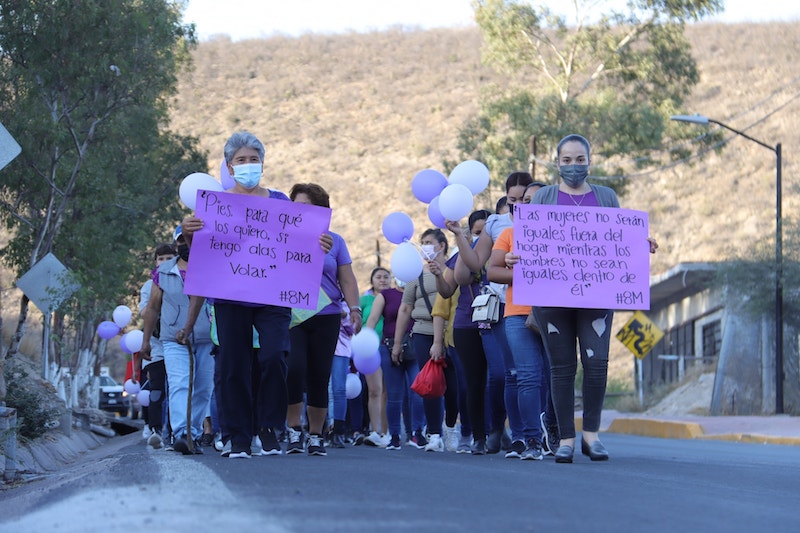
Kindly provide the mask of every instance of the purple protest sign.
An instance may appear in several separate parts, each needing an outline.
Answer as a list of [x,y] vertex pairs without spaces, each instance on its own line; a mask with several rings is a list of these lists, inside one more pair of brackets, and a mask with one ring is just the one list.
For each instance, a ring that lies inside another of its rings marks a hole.
[[257,196],[200,190],[197,197],[196,216],[204,220],[204,229],[194,233],[184,290],[188,294],[228,300],[306,309],[316,309],[325,254],[319,243],[319,237],[329,228],[331,209]]
[[513,281],[515,303],[547,307],[646,310],[650,309],[649,269],[648,216],[646,212],[615,208],[517,204],[515,208],[513,249],[520,257],[519,263],[514,266]]

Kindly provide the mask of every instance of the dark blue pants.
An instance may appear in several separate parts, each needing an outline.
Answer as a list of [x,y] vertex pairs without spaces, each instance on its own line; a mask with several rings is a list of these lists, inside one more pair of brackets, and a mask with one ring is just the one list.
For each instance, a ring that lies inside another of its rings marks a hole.
[[[232,449],[249,449],[253,434],[253,420],[257,420],[257,428],[284,427],[288,402],[286,379],[286,361],[289,351],[289,325],[291,318],[291,309],[269,305],[253,307],[237,304],[216,302],[215,311],[220,349],[218,355],[219,374],[218,403],[222,420],[230,434]],[[253,326],[258,331],[260,347],[253,358]],[[258,381],[258,390],[254,392],[253,379]]]

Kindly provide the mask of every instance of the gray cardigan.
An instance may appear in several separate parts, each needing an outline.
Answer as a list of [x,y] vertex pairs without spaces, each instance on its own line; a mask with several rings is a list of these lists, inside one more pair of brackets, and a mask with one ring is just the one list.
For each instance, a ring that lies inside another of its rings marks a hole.
[[[617,196],[613,189],[604,186],[589,184],[597,199],[598,203],[601,207],[609,207],[620,208]],[[558,201],[558,185],[551,185],[540,188],[531,200],[531,204],[546,204],[555,205]]]

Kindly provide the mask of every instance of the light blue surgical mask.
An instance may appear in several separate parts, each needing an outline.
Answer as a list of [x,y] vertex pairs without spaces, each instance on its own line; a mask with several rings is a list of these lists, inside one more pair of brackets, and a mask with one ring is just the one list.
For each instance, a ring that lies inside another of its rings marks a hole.
[[234,175],[233,176],[234,180],[246,189],[251,189],[255,187],[259,184],[262,172],[262,165],[259,163],[248,163],[250,164],[245,164],[233,166]]

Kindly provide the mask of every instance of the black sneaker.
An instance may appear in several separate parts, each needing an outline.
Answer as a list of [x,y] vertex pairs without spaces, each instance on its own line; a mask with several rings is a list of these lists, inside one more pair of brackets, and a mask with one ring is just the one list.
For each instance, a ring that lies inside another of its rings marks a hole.
[[288,430],[288,441],[286,453],[288,454],[303,453],[305,448],[304,443],[305,440],[303,435],[302,430],[298,430],[290,427]]
[[419,449],[424,449],[428,442],[421,430],[417,430],[411,438],[409,439],[408,444]]
[[[204,453],[202,449],[203,446],[201,437],[193,440],[192,453],[196,455],[200,455]],[[213,446],[213,441],[212,444]]]
[[331,437],[331,442],[330,447],[340,449],[346,446],[345,442],[344,435],[335,433]]
[[214,434],[204,433],[200,439],[199,440],[200,445],[204,447],[209,447],[213,445],[214,443]]
[[192,455],[193,451],[190,451],[187,439],[185,437],[181,437],[174,440],[174,451],[178,452],[184,455]]
[[532,438],[527,441],[525,450],[522,453],[520,458],[523,460],[542,460],[543,456],[541,443],[538,439]]
[[543,435],[542,449],[544,455],[554,455],[559,446],[560,438],[558,425],[551,426],[546,424],[544,420],[544,411],[540,415],[540,424]]
[[473,440],[471,451],[471,455],[483,455],[487,452],[486,447],[486,439],[482,439],[478,440]]
[[503,429],[499,430],[495,430],[491,431],[486,440],[486,453],[490,454],[494,454],[499,453],[502,443]]
[[521,440],[516,440],[511,443],[510,448],[505,455],[505,458],[516,458],[516,459],[520,458],[526,447],[524,442]]
[[282,450],[278,441],[276,434],[272,428],[264,428],[259,432],[259,436],[262,446],[262,456],[278,455],[282,454]]
[[174,451],[174,443],[175,441],[174,436],[170,433],[166,438],[164,441],[164,447],[165,451]]
[[324,444],[323,437],[317,434],[312,434],[308,436],[307,449],[307,454],[317,456],[325,456],[327,455]]
[[392,435],[389,443],[386,447],[387,450],[400,450],[401,448],[401,440],[399,435]]
[[[236,459],[243,458],[247,459],[251,458],[251,450],[249,446],[248,447],[238,448],[240,447],[229,449],[227,456],[228,458],[232,459]],[[227,457],[225,456],[223,451],[223,457]]]

